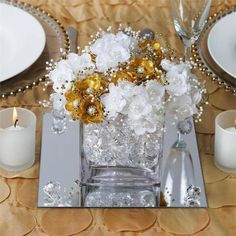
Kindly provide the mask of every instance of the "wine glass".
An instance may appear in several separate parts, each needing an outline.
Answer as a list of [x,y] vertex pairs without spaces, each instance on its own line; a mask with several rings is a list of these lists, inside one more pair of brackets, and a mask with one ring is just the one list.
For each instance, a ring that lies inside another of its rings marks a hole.
[[200,34],[203,29],[207,19],[211,3],[211,0],[170,0],[171,6],[171,12],[174,25],[175,29],[177,33],[181,38],[183,42],[184,46],[184,60],[186,60],[189,48],[197,40],[200,35]]
[[189,117],[177,124],[178,136],[177,140],[172,146],[164,166],[162,175],[161,184],[161,191],[163,195],[165,203],[169,207],[195,207],[200,206],[200,197],[201,189],[195,185],[196,183],[194,170],[192,157],[183,138],[183,135],[186,135],[190,133],[192,129],[192,123]]

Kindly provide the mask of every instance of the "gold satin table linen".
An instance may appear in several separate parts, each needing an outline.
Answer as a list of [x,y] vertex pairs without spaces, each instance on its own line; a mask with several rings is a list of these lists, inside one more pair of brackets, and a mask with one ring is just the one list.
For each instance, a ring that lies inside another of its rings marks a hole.
[[[0,101],[0,109],[16,106],[24,107],[32,110],[38,117],[37,131],[36,162],[33,167],[23,172],[17,172],[13,173],[0,169],[0,236],[18,236],[25,235],[36,236],[59,235],[104,236],[122,235],[126,236],[141,235],[148,236],[165,235],[236,236],[236,175],[222,172],[213,165],[214,145],[214,123],[215,117],[219,112],[230,109],[236,109],[236,97],[220,89],[197,71],[199,79],[205,80],[209,95],[209,105],[205,106],[202,122],[196,125],[196,129],[208,200],[209,209],[86,209],[37,209],[37,200],[39,169],[39,160],[42,115],[43,111],[38,102],[48,98],[50,89],[43,90],[43,86],[38,86],[22,94]],[[88,42],[90,34],[94,33],[100,28],[105,28],[111,25],[116,28],[120,24],[132,26],[135,30],[148,27],[167,36],[170,43],[179,53],[183,53],[183,45],[175,33],[170,14],[170,5],[168,0],[29,0],[25,2],[46,10],[62,22],[66,26],[72,26],[78,29],[78,46],[84,46]],[[235,5],[236,0],[212,0],[211,13]]]

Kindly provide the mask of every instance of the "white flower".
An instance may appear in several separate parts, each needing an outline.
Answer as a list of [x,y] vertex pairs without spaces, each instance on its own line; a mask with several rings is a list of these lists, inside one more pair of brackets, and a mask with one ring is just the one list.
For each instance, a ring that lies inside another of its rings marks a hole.
[[188,79],[185,76],[176,74],[175,73],[171,74],[169,73],[166,78],[169,84],[166,86],[165,87],[169,94],[172,95],[176,96],[180,96],[184,94],[188,91],[188,87],[186,79]]
[[59,93],[52,93],[50,96],[50,100],[52,101],[53,109],[58,110],[58,111],[63,110],[66,102],[65,96]]
[[87,75],[92,73],[95,67],[94,63],[92,62],[91,57],[88,53],[85,53],[79,56],[78,54],[73,53],[69,53],[68,58],[68,63],[76,74],[80,71],[86,70],[85,74]]
[[168,71],[173,67],[171,66],[176,65],[174,63],[169,60],[165,59],[164,58],[161,62],[161,65],[164,70]]
[[110,42],[114,42],[115,40],[115,35],[111,33],[104,33],[102,37],[96,40],[95,43],[90,46],[90,49],[93,54],[98,55],[104,52],[103,51],[103,50],[106,44]]
[[120,62],[121,63],[125,62],[130,58],[130,54],[128,50],[127,50],[117,43],[113,42],[114,43],[107,44],[105,48],[104,49],[104,53],[98,54],[96,59],[96,63],[98,71],[100,72],[104,72],[108,70],[110,68],[116,68]]
[[186,118],[191,116],[197,112],[197,110],[195,104],[192,103],[192,98],[186,95],[182,95],[184,96],[174,97],[172,101],[170,101],[167,105],[167,109],[166,114],[167,118],[172,119],[174,118],[175,120],[180,121],[185,119]]
[[156,106],[156,107],[160,106],[165,93],[165,90],[163,86],[156,81],[154,80],[149,80],[151,81],[147,81],[146,86],[147,91],[149,95],[149,99],[152,105]]
[[[152,133],[156,131],[157,125],[159,122],[163,122],[163,114],[158,110],[162,106],[160,102],[164,94],[164,88],[156,82],[150,82],[146,84],[147,86],[142,85],[136,86],[132,82],[120,80],[117,85],[111,84],[109,86],[109,93],[103,95],[101,100],[105,107],[105,110],[109,118],[114,118],[120,113],[127,116],[127,121],[130,127],[137,135],[141,135],[147,132]],[[155,99],[155,103],[151,98],[152,95]],[[158,103],[158,109],[156,108]]]
[[119,80],[117,85],[120,89],[120,91],[122,95],[124,98],[128,99],[134,95],[134,90],[135,86],[134,83],[124,80]]
[[65,93],[71,86],[72,81],[75,79],[75,76],[71,67],[66,60],[62,60],[58,62],[55,69],[49,73],[49,79],[53,81],[53,89],[58,93]]
[[120,43],[118,44],[120,44],[125,48],[129,50],[135,48],[135,47],[137,44],[137,40],[134,38],[130,36],[129,36],[121,31],[119,31],[116,35],[116,41]]
[[188,91],[189,87],[188,82],[189,75],[188,77],[188,71],[184,70],[177,70],[180,69],[176,66],[171,68],[171,70],[167,72],[166,77],[167,82],[168,80],[168,85],[165,86],[166,89],[170,95],[179,96],[183,95],[184,94]]
[[139,95],[134,97],[130,103],[128,109],[128,119],[133,120],[137,120],[142,118],[146,116],[151,112],[152,112],[152,106],[149,102],[145,95],[142,94]]
[[109,86],[109,93],[107,93],[101,96],[101,101],[103,104],[105,108],[105,112],[107,113],[109,118],[115,117],[117,116],[120,111],[121,113],[126,104],[126,100],[125,99],[122,95],[120,91],[120,88],[111,83]]
[[115,69],[118,65],[120,63],[126,62],[130,57],[130,49],[128,48],[126,44],[125,45],[121,39],[121,42],[120,42],[116,40],[116,36],[113,34],[104,33],[104,35],[93,44],[92,44],[90,48],[92,53],[96,55],[96,66],[98,71],[101,72],[105,72],[110,68],[111,68]]
[[139,95],[146,99],[147,101],[149,97],[146,87],[142,86],[144,85],[138,85],[140,86],[135,86],[133,90],[133,95],[135,96],[139,96]]
[[191,73],[191,67],[187,64],[182,62],[178,64],[175,64],[175,63],[165,59],[163,61],[162,59],[161,66],[167,71],[166,76],[166,80],[167,80],[169,84],[166,86],[165,87],[169,94],[175,96],[181,96],[189,91],[190,88],[189,81],[192,74]]

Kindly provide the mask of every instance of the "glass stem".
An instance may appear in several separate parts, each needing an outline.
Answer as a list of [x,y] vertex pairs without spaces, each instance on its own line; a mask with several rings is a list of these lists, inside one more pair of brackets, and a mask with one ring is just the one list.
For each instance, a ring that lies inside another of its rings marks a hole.
[[178,130],[177,135],[177,140],[173,146],[175,148],[186,148],[186,144],[183,138],[183,136]]
[[184,54],[183,61],[186,62],[188,58],[188,52],[189,46],[185,45],[184,46]]
[[178,143],[182,142],[183,140],[182,136],[180,132],[177,132],[177,137]]

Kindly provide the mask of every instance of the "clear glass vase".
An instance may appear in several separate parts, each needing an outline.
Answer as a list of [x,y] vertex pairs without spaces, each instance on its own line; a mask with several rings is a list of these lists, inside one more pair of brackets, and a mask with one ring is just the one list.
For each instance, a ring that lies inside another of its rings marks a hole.
[[161,122],[157,125],[157,130],[153,133],[146,133],[142,135],[137,135],[134,131],[130,129],[125,118],[121,115],[113,120],[107,120],[99,124],[89,124],[83,126],[83,155],[88,162],[90,166],[97,167],[114,167],[137,168],[144,169],[148,171],[151,178],[158,182],[160,181],[159,169],[160,165],[160,160],[162,152],[163,126]]
[[137,135],[134,131],[130,129],[125,116],[118,116],[115,120],[106,120],[100,124],[91,124],[83,126],[83,160],[87,162],[87,169],[84,167],[82,176],[84,176],[83,183],[85,184],[84,205],[88,207],[156,207],[159,203],[160,165],[162,153],[163,127],[163,123],[158,124],[157,129],[154,133],[146,133],[142,135]]
[[86,191],[84,201],[84,205],[87,207],[156,207],[158,204],[159,188],[152,179],[148,177],[148,173],[146,170],[138,168],[120,167],[93,167],[92,176],[86,184]]

